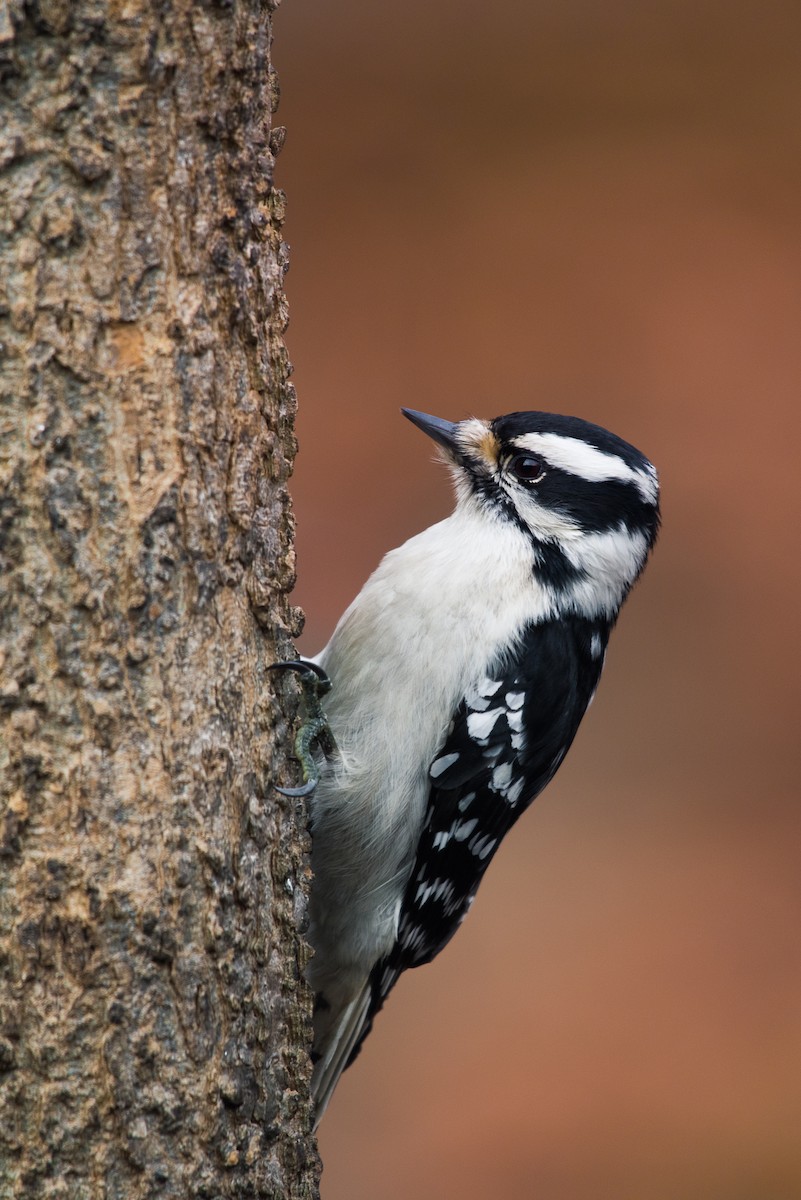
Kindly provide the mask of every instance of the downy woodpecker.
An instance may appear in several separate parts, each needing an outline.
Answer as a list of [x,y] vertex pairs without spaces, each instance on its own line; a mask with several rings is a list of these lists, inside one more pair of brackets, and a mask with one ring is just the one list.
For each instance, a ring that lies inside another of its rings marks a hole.
[[439,444],[453,477],[457,502],[453,514],[388,553],[342,617],[312,670],[332,683],[320,700],[331,732],[311,802],[313,876],[309,937],[314,952],[307,973],[315,994],[313,1087],[319,1120],[342,1071],[352,1060],[402,970],[428,962],[445,946],[463,920],[498,844],[562,763],[599,681],[611,628],[653,545],[660,525],[656,469],[637,449],[604,429],[574,417],[528,412],[452,423],[408,409],[404,415]]

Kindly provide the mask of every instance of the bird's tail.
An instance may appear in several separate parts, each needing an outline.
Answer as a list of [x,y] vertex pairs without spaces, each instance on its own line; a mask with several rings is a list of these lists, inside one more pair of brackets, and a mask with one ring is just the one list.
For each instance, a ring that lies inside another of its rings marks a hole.
[[315,1055],[318,1056],[313,1069],[311,1089],[316,1110],[315,1130],[320,1121],[341,1074],[354,1058],[363,1039],[369,1031],[371,1023],[371,986],[369,978],[350,1002],[333,1016],[323,996],[318,996],[314,1021],[315,1029]]

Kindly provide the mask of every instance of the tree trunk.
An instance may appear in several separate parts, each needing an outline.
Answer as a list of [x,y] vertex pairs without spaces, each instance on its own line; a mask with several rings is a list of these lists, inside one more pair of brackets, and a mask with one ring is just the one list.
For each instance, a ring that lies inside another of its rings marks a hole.
[[0,1154],[0,1197],[312,1197],[319,1165],[310,1130],[307,1057],[309,998],[301,979],[308,870],[304,812],[269,786],[284,773],[289,721],[275,695],[296,685],[267,673],[270,661],[289,655],[300,617],[286,599],[293,582],[292,522],[286,488],[294,447],[294,397],[284,345],[286,251],[279,237],[284,199],[271,180],[283,130],[270,128],[278,90],[269,55],[273,3],[188,0],[0,0],[0,64],[4,93],[0,129],[0,363]]

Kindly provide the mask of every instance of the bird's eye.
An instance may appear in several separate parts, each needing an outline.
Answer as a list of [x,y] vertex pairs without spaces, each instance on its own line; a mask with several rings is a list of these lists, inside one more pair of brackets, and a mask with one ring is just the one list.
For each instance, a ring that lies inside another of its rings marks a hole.
[[509,470],[519,482],[526,484],[532,484],[540,481],[546,472],[542,460],[530,454],[521,453],[513,456],[509,463]]

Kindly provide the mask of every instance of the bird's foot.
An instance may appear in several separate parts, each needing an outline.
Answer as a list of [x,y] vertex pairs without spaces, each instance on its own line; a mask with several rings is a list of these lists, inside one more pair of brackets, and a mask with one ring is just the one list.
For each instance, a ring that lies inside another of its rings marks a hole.
[[275,785],[275,790],[285,796],[298,797],[311,795],[319,780],[319,765],[312,752],[315,743],[327,759],[335,753],[337,748],[320,700],[331,689],[331,682],[325,671],[316,664],[300,659],[273,663],[269,669],[295,671],[300,678],[306,712],[295,739],[295,755],[301,766],[304,782],[300,787],[285,788]]

